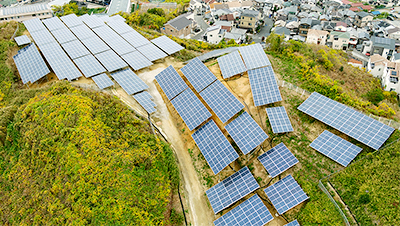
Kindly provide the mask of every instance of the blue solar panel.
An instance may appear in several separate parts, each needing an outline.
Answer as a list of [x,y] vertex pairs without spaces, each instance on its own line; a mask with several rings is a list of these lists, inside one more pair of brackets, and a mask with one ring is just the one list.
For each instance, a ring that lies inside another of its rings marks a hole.
[[232,162],[238,158],[239,156],[234,149],[227,139],[212,119],[194,133],[191,135],[214,173],[217,174],[221,171]]
[[158,47],[163,50],[163,51],[169,55],[173,54],[180,51],[180,50],[184,49],[183,47],[166,36],[161,36],[157,38],[156,38],[150,41],[152,42]]
[[39,18],[35,18],[23,22],[23,23],[29,32],[30,33],[41,30],[46,30],[46,28]]
[[262,67],[271,65],[271,64],[261,45],[262,44],[257,43],[252,45],[241,47],[239,49],[244,61],[247,68],[249,70]]
[[247,166],[245,166],[237,172],[227,178],[206,191],[206,194],[209,200],[215,214],[227,208],[242,198],[254,191],[260,187],[259,185],[251,173]]
[[48,30],[40,30],[38,31],[37,31],[30,33],[31,36],[35,42],[37,46],[41,47],[42,46],[51,43],[58,43]]
[[108,74],[103,73],[102,74],[95,76],[92,77],[93,80],[100,89],[104,89],[106,88],[114,85],[114,82],[106,75]]
[[150,43],[152,43],[148,40],[143,36],[139,33],[137,31],[133,30],[133,31],[121,34],[122,37],[129,43],[136,48]]
[[207,68],[207,66],[202,63],[199,58],[193,58],[188,64],[184,66],[181,70],[184,75],[189,81],[195,89],[197,92],[201,92],[206,87],[217,79],[213,73]]
[[92,54],[95,55],[109,50],[111,51],[109,47],[98,37],[97,36],[93,36],[86,39],[82,40],[81,41]]
[[122,59],[131,67],[135,70],[140,70],[140,69],[148,67],[152,65],[153,63],[144,56],[138,51],[134,51],[129,53],[128,53],[121,56]]
[[51,31],[51,32],[58,42],[61,44],[73,41],[73,40],[77,40],[77,39],[73,33],[67,28],[62,28],[57,30]]
[[318,93],[314,92],[311,96],[298,107],[299,110],[307,114],[340,131],[374,149],[377,150],[381,147],[394,131],[394,129],[376,120],[371,118],[336,101],[330,99]]
[[84,45],[78,40],[75,40],[70,42],[62,44],[61,46],[70,57],[71,59],[75,59],[86,55],[89,55],[90,53]]
[[16,42],[18,46],[19,46],[31,43],[31,41],[28,37],[27,35],[24,35],[16,37],[14,39]]
[[234,52],[218,58],[218,62],[223,78],[226,79],[244,72],[247,70],[238,51],[234,51]]
[[202,123],[212,116],[211,114],[203,104],[196,96],[191,89],[187,89],[173,99],[171,102],[185,123],[191,131],[193,130]]
[[291,222],[283,226],[300,226],[300,225],[297,220],[295,220]]
[[225,123],[230,119],[236,114],[244,108],[244,105],[224,86],[221,82],[217,80],[201,92],[200,95],[215,113],[222,122]]
[[264,191],[268,197],[279,214],[281,215],[302,202],[309,198],[296,181],[290,174],[284,178],[276,183],[264,189]]
[[105,24],[101,19],[94,15],[88,15],[86,16],[84,15],[79,17],[86,25],[92,29],[97,27],[104,26]]
[[282,106],[280,107],[266,108],[266,111],[274,134],[275,133],[282,133],[289,132],[293,131],[293,128],[291,124],[290,120],[284,107]]
[[109,50],[105,51],[95,55],[95,56],[107,70],[108,72],[112,72],[123,68],[129,66],[112,50]]
[[81,25],[75,26],[70,28],[70,29],[78,38],[78,39],[82,41],[82,40],[90,38],[96,36],[96,34],[89,28],[85,25],[83,24]]
[[321,134],[321,135],[310,144],[310,146],[319,152],[325,155],[333,160],[346,167],[363,149],[359,147],[326,130]]
[[74,14],[68,14],[68,15],[60,17],[60,18],[64,23],[66,26],[70,28],[76,26],[83,25],[83,22]]
[[267,208],[257,194],[256,194],[233,209],[221,217],[214,221],[215,226],[227,226],[225,225],[234,226],[241,226],[245,225],[258,226],[262,226],[274,219],[273,217]]
[[166,54],[152,43],[150,43],[136,48],[142,54],[148,59],[151,61],[153,61],[169,56]]
[[111,27],[113,30],[119,34],[121,34],[133,31],[134,29],[124,22],[125,21],[119,20],[113,20],[107,23],[107,25]]
[[243,153],[246,154],[250,153],[254,149],[265,141],[269,137],[247,112],[244,112],[225,127],[225,128]]
[[135,51],[136,49],[126,41],[124,39],[108,26],[103,26],[93,29],[93,31],[107,44],[117,53],[120,55],[126,54]]
[[73,60],[74,62],[81,71],[86,78],[105,72],[106,70],[97,60],[93,55],[88,55]]
[[134,94],[149,88],[147,84],[146,84],[130,69],[127,69],[120,71],[110,74],[124,90],[130,95]]
[[266,152],[258,157],[259,160],[265,168],[272,178],[274,178],[299,162],[297,159],[284,144],[285,143],[281,143]]
[[172,99],[184,90],[188,88],[187,84],[184,81],[181,77],[176,71],[171,64],[170,66],[165,69],[157,75],[156,76],[155,78],[158,83],[170,101]]
[[52,17],[47,19],[46,19],[42,21],[50,31],[57,30],[57,29],[66,28],[66,27],[58,17]]
[[261,68],[248,71],[251,88],[252,93],[255,106],[260,106],[280,101],[282,100],[278,85],[276,81],[274,73],[271,67],[264,67],[266,68]]
[[156,111],[155,107],[156,105],[152,100],[151,101],[152,97],[147,91],[144,91],[137,94],[133,95],[134,99],[150,114]]

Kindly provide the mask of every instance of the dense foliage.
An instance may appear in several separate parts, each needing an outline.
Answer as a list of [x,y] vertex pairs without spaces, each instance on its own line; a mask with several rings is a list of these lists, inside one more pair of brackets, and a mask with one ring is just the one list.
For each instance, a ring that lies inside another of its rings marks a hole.
[[69,2],[71,3],[65,4],[62,6],[53,5],[52,8],[54,14],[59,17],[70,14],[75,14],[79,16],[81,15],[95,13],[100,13],[104,12],[106,8],[96,8],[88,9],[87,7],[83,7],[79,8],[77,4],[73,2]]

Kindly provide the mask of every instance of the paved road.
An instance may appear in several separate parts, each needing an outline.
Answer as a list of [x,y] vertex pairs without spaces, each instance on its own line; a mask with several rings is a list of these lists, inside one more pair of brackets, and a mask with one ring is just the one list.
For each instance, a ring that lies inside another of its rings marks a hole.
[[200,16],[196,15],[195,14],[194,19],[200,27],[202,31],[196,35],[191,38],[193,39],[199,40],[203,40],[203,36],[206,30],[209,26],[209,25],[204,22],[203,16]]
[[254,35],[253,36],[253,41],[256,43],[261,43],[261,40],[263,36],[266,37],[270,34],[270,30],[271,30],[273,26],[273,22],[270,18],[266,18],[264,21],[264,26],[261,28],[260,32]]

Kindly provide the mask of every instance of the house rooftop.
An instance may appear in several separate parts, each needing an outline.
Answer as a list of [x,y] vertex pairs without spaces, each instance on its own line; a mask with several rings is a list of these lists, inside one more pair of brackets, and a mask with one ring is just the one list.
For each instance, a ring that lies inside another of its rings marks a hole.
[[307,36],[309,35],[322,36],[326,36],[330,33],[327,31],[313,29],[309,29],[307,35]]
[[384,38],[372,36],[371,40],[374,46],[381,47],[386,49],[390,49],[394,50],[395,48],[395,39]]
[[258,17],[259,13],[258,11],[252,10],[244,10],[241,15],[242,16],[250,17],[254,17],[254,18]]
[[362,11],[360,12],[358,12],[357,15],[358,16],[361,18],[363,18],[370,15],[369,13]]
[[190,25],[191,23],[192,25],[192,21],[188,19],[184,16],[180,16],[178,17],[173,19],[166,23],[167,24],[171,25],[173,27],[179,31],[180,30]]

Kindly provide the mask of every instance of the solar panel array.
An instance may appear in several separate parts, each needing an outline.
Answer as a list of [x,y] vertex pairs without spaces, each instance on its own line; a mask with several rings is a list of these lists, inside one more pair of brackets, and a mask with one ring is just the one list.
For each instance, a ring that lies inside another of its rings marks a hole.
[[148,59],[151,61],[153,61],[166,57],[167,55],[153,44],[151,43],[145,45],[138,47],[137,46],[137,50],[142,54]]
[[211,114],[203,104],[191,90],[192,89],[187,89],[173,99],[171,102],[185,123],[191,131],[193,130],[202,123],[212,116]]
[[248,70],[251,70],[257,68],[268,66],[272,65],[271,64],[260,43],[247,46],[239,47],[239,50],[243,58],[243,60]]
[[225,127],[229,134],[244,154],[248,154],[254,149],[265,141],[269,137],[256,122],[247,112],[244,112]]
[[235,173],[206,191],[206,194],[209,200],[215,214],[230,206],[242,198],[254,191],[260,187],[259,185],[251,173],[247,166],[246,166],[241,169]]
[[199,58],[194,58],[186,65],[182,68],[181,69],[181,70],[184,75],[189,81],[195,89],[197,92],[201,92],[206,87],[217,79],[213,73],[207,68],[207,66],[202,63]]
[[130,95],[134,94],[149,88],[131,69],[124,69],[126,70],[119,71],[112,74],[111,75],[122,88]]
[[155,106],[156,108],[156,104],[150,99],[154,98],[146,91],[143,91],[143,92],[138,93],[134,95],[133,96],[136,101],[150,114],[156,111]]
[[[106,51],[111,49],[97,36],[92,36],[81,41],[92,54],[95,55]],[[111,52],[115,53],[112,51],[111,51]]]
[[291,222],[283,226],[300,226],[300,225],[297,220],[295,220]]
[[39,18],[33,18],[35,19],[28,20],[23,22],[23,23],[29,32],[30,33],[41,30],[45,30],[46,28]]
[[94,15],[90,15],[92,16],[87,15],[87,16],[84,15],[80,17],[83,22],[90,28],[93,29],[97,27],[103,26],[106,24],[103,21],[96,16]]
[[131,67],[135,70],[139,70],[143,68],[145,68],[151,66],[153,63],[144,56],[138,51],[134,51],[129,53],[128,53],[121,56],[122,59]]
[[101,73],[105,72],[106,70],[97,60],[93,55],[87,55],[73,60],[77,66],[81,71],[86,78],[88,78]]
[[47,27],[48,30],[53,31],[58,29],[65,28],[65,26],[61,20],[57,17],[53,17],[46,19],[42,20],[43,24]]
[[200,93],[201,96],[214,112],[223,123],[225,123],[230,119],[236,114],[244,108],[244,105],[224,86],[221,82],[217,80],[205,89]]
[[294,131],[289,118],[285,109],[283,106],[280,107],[266,108],[266,110],[272,129],[274,133],[282,133]]
[[165,69],[158,74],[155,78],[158,83],[170,101],[172,99],[184,90],[188,88],[187,84],[184,81],[176,71],[171,64],[170,66]]
[[44,45],[50,43],[57,43],[57,42],[48,30],[38,30],[40,31],[30,32],[30,34],[31,36],[35,42],[39,47],[39,48]]
[[236,75],[244,72],[247,70],[240,55],[238,51],[234,51],[234,52],[228,54],[217,59],[223,78],[226,79]]
[[152,43],[148,40],[138,32],[134,30],[133,31],[126,33],[120,35],[129,43],[136,48],[150,43]]
[[97,75],[92,77],[93,80],[100,89],[104,89],[110,87],[114,85],[114,82],[106,75],[108,74],[103,73],[99,75]]
[[108,51],[102,52],[100,53],[95,55],[96,57],[107,70],[107,71],[112,72],[123,68],[128,66],[115,52],[111,50],[106,50]]
[[78,40],[75,40],[70,42],[62,44],[61,46],[70,57],[71,59],[75,59],[84,56],[89,55],[90,53],[84,45]]
[[33,83],[48,74],[50,71],[41,55],[33,43],[18,51],[18,52],[13,58],[16,66],[20,75],[23,85],[29,82]]
[[61,44],[73,41],[73,40],[77,40],[74,34],[67,28],[60,28],[62,29],[55,30],[51,32],[58,42]]
[[23,35],[21,36],[15,37],[14,39],[18,46],[19,46],[31,43],[31,41],[28,37],[27,35]]
[[79,18],[74,14],[68,14],[70,15],[66,15],[59,18],[64,22],[64,23],[67,27],[72,28],[72,27],[82,25],[83,23],[80,18]]
[[293,166],[299,162],[297,159],[284,144],[285,143],[281,143],[266,152],[258,157],[259,160],[265,168],[271,177],[273,178],[277,176]]
[[180,51],[180,50],[184,49],[183,47],[166,36],[161,36],[157,38],[156,38],[150,41],[153,43],[162,50],[169,55],[173,54]]
[[376,120],[371,118],[336,101],[330,99],[318,93],[314,92],[311,96],[298,107],[299,110],[346,134],[351,137],[372,148],[378,150],[394,131],[394,129]]
[[262,226],[274,219],[273,217],[258,195],[256,194],[239,205],[221,217],[214,221],[214,226],[227,226],[225,225],[234,226],[241,226],[245,225],[258,226]]
[[85,25],[84,24],[76,26],[70,28],[71,31],[75,34],[78,39],[82,41],[89,38],[96,36],[94,32],[89,28]]
[[260,106],[280,101],[282,100],[278,85],[276,81],[274,73],[271,67],[265,67],[248,71],[249,78],[255,106]]
[[263,190],[268,197],[279,214],[281,215],[302,202],[309,198],[299,185],[291,175],[286,176],[286,177],[272,185]]
[[326,130],[321,134],[321,135],[310,144],[311,147],[333,160],[346,167],[363,149],[359,147]]
[[196,143],[213,172],[217,174],[221,171],[232,162],[238,158],[239,156],[227,139],[212,119],[204,125],[191,135]]
[[107,25],[111,27],[116,33],[121,34],[133,31],[133,28],[131,27],[123,21],[121,20],[113,20],[107,23]]
[[119,35],[113,31],[110,27],[106,26],[103,26],[93,29],[94,32],[117,53],[120,55],[135,51],[135,48],[127,42]]

